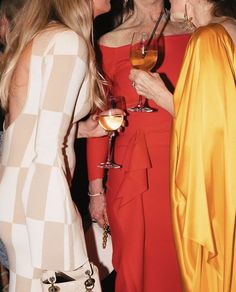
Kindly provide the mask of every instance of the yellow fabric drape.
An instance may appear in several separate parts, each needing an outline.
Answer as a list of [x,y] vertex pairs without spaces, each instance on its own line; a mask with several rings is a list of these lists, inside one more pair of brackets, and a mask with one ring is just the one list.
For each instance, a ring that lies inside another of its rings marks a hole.
[[199,28],[193,35],[189,43],[178,83],[175,91],[174,98],[176,116],[173,127],[171,163],[172,187],[172,204],[174,231],[185,292],[236,292],[236,286],[236,72],[236,49],[228,33],[221,24],[212,24],[205,27]]

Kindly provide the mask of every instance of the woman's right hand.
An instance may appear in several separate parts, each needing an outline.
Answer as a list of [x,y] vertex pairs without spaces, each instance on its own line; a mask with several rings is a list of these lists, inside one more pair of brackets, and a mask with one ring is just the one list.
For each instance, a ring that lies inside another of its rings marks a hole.
[[156,102],[156,104],[168,111],[171,115],[175,115],[174,114],[173,95],[171,93],[166,87],[165,83],[163,81],[158,73],[152,73],[141,70],[135,69],[131,69],[129,76],[129,79],[134,83],[132,83],[138,95],[141,95]]
[[[85,138],[100,137],[107,136],[108,134],[108,132],[101,127],[98,121],[99,119],[99,114],[92,114],[84,121],[80,121],[77,133],[77,138]],[[113,111],[118,114],[126,115],[124,111],[120,109],[114,109]],[[125,127],[125,122],[124,120],[121,126],[118,130],[118,132],[121,131],[122,128]]]
[[80,121],[79,124],[77,134],[77,138],[82,138],[99,137],[106,136],[107,134],[107,132],[99,125],[98,121],[99,115],[97,114],[92,114],[94,115],[90,115],[85,121]]

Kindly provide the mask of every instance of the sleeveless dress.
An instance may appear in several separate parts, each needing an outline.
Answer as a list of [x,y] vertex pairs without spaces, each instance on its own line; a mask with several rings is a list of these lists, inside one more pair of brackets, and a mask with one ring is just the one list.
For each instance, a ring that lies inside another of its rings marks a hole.
[[[149,100],[149,105],[158,111],[151,113],[136,113],[128,112],[126,129],[116,137],[115,146],[115,162],[122,165],[121,169],[109,169],[106,187],[107,208],[113,244],[113,264],[117,273],[116,284],[116,292],[178,292],[182,291],[180,277],[172,231],[169,184],[169,149],[172,119],[171,115],[163,109],[157,106],[153,101]],[[131,67],[129,57],[130,45],[114,48],[101,46],[103,66],[106,76],[110,82],[114,96],[119,95],[124,96],[127,108],[134,106],[138,101],[138,96],[128,77]],[[172,91],[175,86],[181,66],[185,49],[190,36],[186,35],[164,36],[161,41],[159,51],[158,70]],[[90,180],[103,177],[103,172],[97,167],[98,163],[105,161],[107,149],[107,138],[90,138],[88,142],[88,168]]]
[[[32,49],[29,64],[24,64],[19,60],[19,66],[25,66],[25,70],[28,77],[27,88],[27,94],[22,111],[12,123],[5,129],[0,169],[0,237],[6,246],[9,258],[10,272],[10,291],[38,292],[42,291],[40,280],[43,269],[68,271],[79,267],[87,261],[87,256],[82,225],[80,216],[71,198],[69,187],[75,163],[73,144],[75,138],[76,122],[89,112],[91,103],[87,95],[88,81],[87,74],[87,50],[84,40],[74,32],[63,26],[58,26],[51,29],[46,29],[35,36],[32,42]],[[19,76],[14,76],[17,80]]]

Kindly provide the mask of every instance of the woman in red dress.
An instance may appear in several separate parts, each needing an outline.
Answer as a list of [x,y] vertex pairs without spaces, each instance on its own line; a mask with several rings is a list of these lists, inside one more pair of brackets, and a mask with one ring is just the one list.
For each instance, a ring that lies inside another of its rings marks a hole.
[[[121,169],[109,169],[106,187],[106,199],[102,190],[103,170],[96,166],[105,159],[107,150],[107,138],[92,138],[87,141],[88,170],[90,183],[89,187],[91,195],[90,208],[92,218],[94,218],[102,225],[104,220],[108,217],[111,230],[113,246],[113,264],[117,273],[116,284],[116,292],[182,292],[181,284],[172,231],[170,208],[169,187],[169,147],[172,115],[150,100],[148,105],[157,110],[151,113],[127,112],[127,125],[124,131],[117,136],[115,143],[115,162],[122,165]],[[138,0],[130,1],[124,1],[125,8],[124,19],[121,25],[100,39],[100,45],[103,69],[111,87],[111,91],[114,96],[124,96],[127,109],[137,104],[138,96],[128,77],[131,69],[129,57],[131,36],[135,30],[152,31],[156,20],[163,9],[164,4],[162,0]],[[159,51],[158,68],[170,90],[173,90],[177,80],[189,34],[176,23],[169,21],[164,31],[164,36],[161,41],[161,47]]]

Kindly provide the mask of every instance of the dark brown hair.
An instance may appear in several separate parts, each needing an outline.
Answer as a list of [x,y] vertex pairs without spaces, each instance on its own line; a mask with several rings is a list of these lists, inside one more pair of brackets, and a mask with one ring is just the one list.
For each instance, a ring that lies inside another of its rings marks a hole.
[[212,2],[214,6],[213,10],[213,14],[216,16],[222,16],[231,17],[235,19],[236,19],[236,0],[208,0],[211,4]]
[[[114,21],[113,25],[113,29],[114,28],[120,25],[124,21],[126,17],[133,13],[134,9],[134,0],[115,0],[113,1],[112,2],[112,13]],[[166,9],[170,9],[170,3],[168,0],[164,0],[164,5]]]
[[1,15],[4,15],[7,19],[10,23],[11,22],[17,13],[23,5],[24,4],[24,0],[2,0],[1,3]]
[[134,9],[134,4],[133,0],[115,0],[117,1],[113,1],[112,9],[113,21],[113,28],[114,28],[120,25],[124,21],[125,17],[132,13]]

